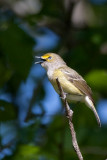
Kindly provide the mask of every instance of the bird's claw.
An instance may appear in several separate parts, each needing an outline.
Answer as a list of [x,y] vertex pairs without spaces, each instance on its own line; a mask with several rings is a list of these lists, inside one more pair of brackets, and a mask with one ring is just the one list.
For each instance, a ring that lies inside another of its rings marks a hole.
[[62,95],[64,96],[60,95],[59,97],[63,100],[65,100],[66,96],[66,94]]

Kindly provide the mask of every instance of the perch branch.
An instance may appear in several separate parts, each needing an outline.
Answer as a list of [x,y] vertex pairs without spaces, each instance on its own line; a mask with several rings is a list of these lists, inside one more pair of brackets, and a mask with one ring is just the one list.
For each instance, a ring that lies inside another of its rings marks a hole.
[[58,79],[58,77],[56,80],[58,88],[59,88],[61,98],[62,98],[64,103],[66,115],[69,121],[69,125],[71,133],[72,139],[72,144],[75,151],[79,159],[79,160],[83,160],[83,157],[79,148],[79,146],[77,142],[76,134],[72,120],[73,114],[73,112],[70,108],[67,101],[66,96],[66,95],[63,90]]

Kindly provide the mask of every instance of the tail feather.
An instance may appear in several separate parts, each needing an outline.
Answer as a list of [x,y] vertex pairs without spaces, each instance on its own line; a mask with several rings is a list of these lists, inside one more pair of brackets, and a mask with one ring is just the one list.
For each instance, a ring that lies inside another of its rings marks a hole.
[[85,98],[85,102],[88,107],[93,111],[99,126],[100,128],[101,126],[101,122],[97,112],[92,101],[91,100],[87,95]]

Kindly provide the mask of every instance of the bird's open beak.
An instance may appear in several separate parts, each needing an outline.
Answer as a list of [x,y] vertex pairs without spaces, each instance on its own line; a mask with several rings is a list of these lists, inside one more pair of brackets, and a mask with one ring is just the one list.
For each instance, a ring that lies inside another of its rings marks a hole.
[[40,64],[44,62],[45,60],[46,62],[46,60],[38,56],[36,56],[34,57],[40,59],[40,61],[34,63],[36,64]]

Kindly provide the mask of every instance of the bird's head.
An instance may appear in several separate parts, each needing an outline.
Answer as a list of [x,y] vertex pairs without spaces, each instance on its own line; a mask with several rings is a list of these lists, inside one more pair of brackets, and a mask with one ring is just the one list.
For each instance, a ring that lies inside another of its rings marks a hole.
[[40,58],[40,61],[35,63],[35,64],[40,63],[42,66],[43,67],[47,70],[50,69],[56,69],[63,66],[63,65],[67,65],[66,64],[60,56],[54,53],[48,53],[44,54],[44,55],[40,57],[36,57],[36,58]]

